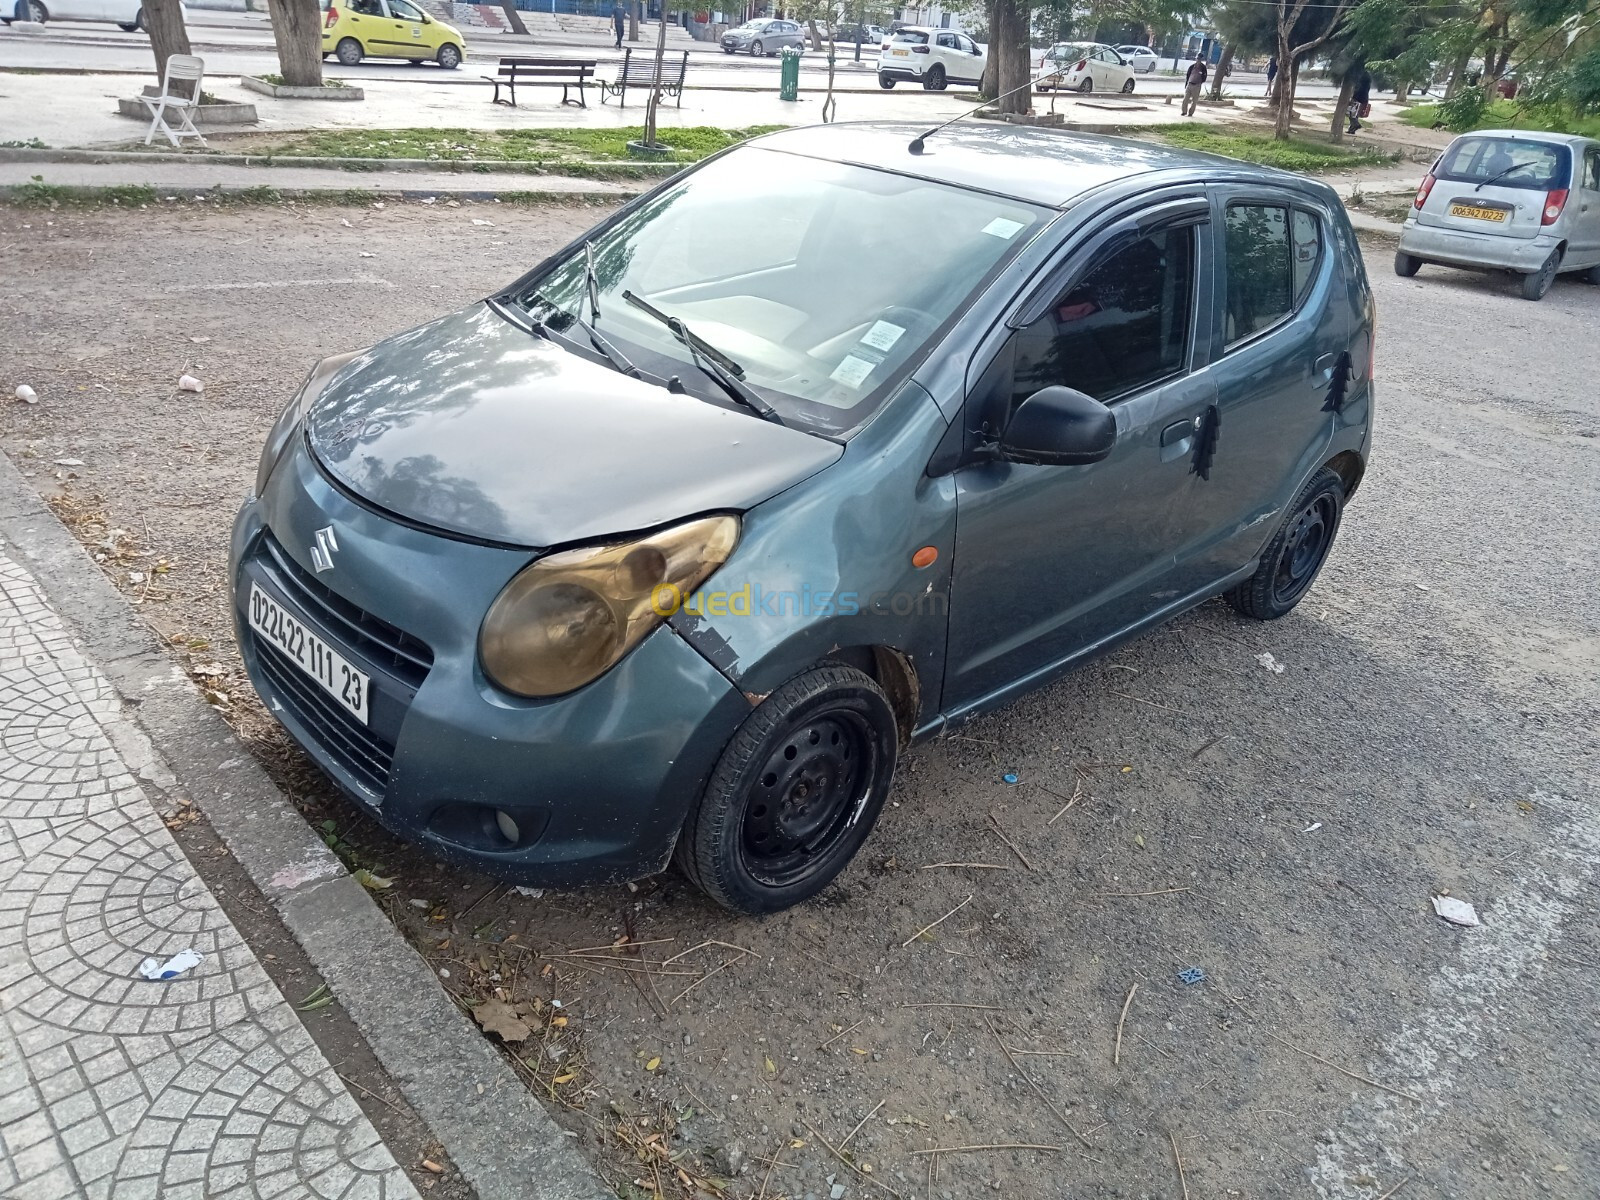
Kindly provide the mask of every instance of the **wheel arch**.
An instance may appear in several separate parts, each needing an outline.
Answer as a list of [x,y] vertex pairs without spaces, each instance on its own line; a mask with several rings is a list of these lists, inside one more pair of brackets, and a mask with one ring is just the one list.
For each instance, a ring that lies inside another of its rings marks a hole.
[[1345,450],[1335,455],[1324,463],[1323,467],[1333,470],[1341,480],[1346,500],[1354,494],[1364,476],[1365,462],[1360,453],[1354,450]]

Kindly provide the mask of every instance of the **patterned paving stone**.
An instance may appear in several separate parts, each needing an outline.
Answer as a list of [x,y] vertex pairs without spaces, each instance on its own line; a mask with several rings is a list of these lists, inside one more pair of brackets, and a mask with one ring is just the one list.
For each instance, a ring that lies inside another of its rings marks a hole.
[[[318,1200],[416,1200],[416,1191],[171,837],[100,724],[117,710],[111,687],[73,647],[70,635],[24,569],[0,550],[0,1200],[105,1200],[302,1197]],[[193,947],[202,964],[178,979],[152,983],[138,975],[138,963]]]

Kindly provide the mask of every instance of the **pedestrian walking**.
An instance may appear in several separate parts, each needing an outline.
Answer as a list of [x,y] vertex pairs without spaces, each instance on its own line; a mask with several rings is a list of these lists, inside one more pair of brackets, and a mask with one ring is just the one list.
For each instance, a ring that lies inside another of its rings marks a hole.
[[1182,115],[1186,117],[1193,115],[1198,104],[1202,89],[1207,79],[1208,68],[1198,52],[1185,74],[1185,87],[1182,104]]
[[1274,84],[1278,71],[1278,64],[1275,56],[1270,57],[1266,69],[1267,93],[1269,97],[1272,93]]
[[1353,135],[1361,129],[1360,118],[1370,116],[1370,93],[1372,82],[1370,73],[1363,68],[1351,93],[1347,111],[1349,122],[1347,135]]
[[612,21],[615,33],[615,48],[622,48],[626,19],[625,11],[621,3],[615,3],[613,8]]

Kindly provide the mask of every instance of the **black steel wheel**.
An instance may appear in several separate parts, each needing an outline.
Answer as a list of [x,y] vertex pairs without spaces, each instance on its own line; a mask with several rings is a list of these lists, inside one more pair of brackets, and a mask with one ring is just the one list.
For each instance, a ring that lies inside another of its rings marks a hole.
[[1521,291],[1524,298],[1533,301],[1541,300],[1552,286],[1558,272],[1561,259],[1560,250],[1554,250],[1536,272],[1523,276],[1521,280]]
[[1333,546],[1342,517],[1344,489],[1340,475],[1326,466],[1315,474],[1289,507],[1289,514],[1262,552],[1255,574],[1228,592],[1226,598],[1239,613],[1260,620],[1275,620],[1291,611],[1309,590]]
[[875,681],[855,668],[830,664],[811,669],[776,689],[747,717],[723,753],[699,801],[687,819],[676,850],[680,867],[707,895],[729,909],[752,915],[789,908],[819,893],[849,863],[869,833],[888,794],[896,761],[898,736],[893,711]]

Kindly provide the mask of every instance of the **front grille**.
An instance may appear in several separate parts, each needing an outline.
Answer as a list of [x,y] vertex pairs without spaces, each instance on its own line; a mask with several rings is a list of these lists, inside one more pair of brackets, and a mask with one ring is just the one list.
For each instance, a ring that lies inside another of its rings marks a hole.
[[335,639],[344,642],[414,690],[421,687],[433,663],[432,649],[424,642],[339,596],[296,563],[269,532],[262,536],[262,557],[290,598],[297,602],[313,620],[320,622]]
[[260,670],[281,702],[315,739],[320,746],[380,801],[387,788],[395,747],[367,726],[358,721],[296,666],[282,652],[262,638],[252,637]]

